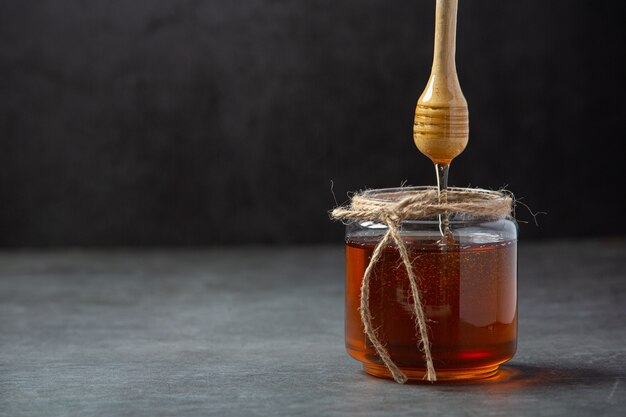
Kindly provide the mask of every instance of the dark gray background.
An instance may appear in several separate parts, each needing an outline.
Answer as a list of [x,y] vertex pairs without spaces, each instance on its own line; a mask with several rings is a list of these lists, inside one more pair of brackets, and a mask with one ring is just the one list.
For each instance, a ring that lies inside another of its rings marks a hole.
[[[342,227],[329,221],[326,213],[333,205],[331,179],[340,203],[347,191],[359,188],[434,183],[432,167],[412,144],[413,109],[429,75],[435,0],[378,1],[362,0],[260,1],[256,0],[100,1],[1,1],[0,5],[0,245],[7,247],[72,245],[196,245],[235,243],[292,243],[341,241]],[[540,227],[521,225],[522,238],[625,234],[623,190],[617,187],[623,175],[624,68],[624,17],[621,2],[460,0],[457,61],[462,86],[470,106],[471,128],[469,149],[452,165],[451,184],[496,188],[506,185],[535,210],[549,213],[539,217]],[[519,219],[529,221],[532,217],[520,208]]]

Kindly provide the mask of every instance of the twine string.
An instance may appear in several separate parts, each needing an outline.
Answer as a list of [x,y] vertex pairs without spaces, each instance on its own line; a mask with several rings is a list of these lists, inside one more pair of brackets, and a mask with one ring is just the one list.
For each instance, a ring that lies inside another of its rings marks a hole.
[[391,229],[390,227],[381,240],[374,249],[370,262],[365,271],[362,282],[360,296],[360,315],[364,331],[371,343],[374,347],[378,355],[390,372],[395,381],[401,384],[405,383],[408,379],[406,376],[393,361],[384,345],[378,337],[377,332],[372,323],[372,315],[369,308],[370,281],[373,269],[381,256],[384,249],[391,237]]

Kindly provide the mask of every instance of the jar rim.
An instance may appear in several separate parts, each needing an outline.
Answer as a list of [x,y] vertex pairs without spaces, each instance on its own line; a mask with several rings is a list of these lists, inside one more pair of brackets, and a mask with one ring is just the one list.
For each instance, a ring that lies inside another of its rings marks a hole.
[[[400,200],[403,197],[416,191],[427,191],[432,190],[437,191],[437,186],[405,186],[403,187],[397,187],[370,189],[364,190],[361,194],[369,199],[382,202],[391,202]],[[503,190],[497,191],[479,188],[449,187],[446,189],[449,191],[465,192],[470,191],[473,193],[491,196],[490,197],[491,202],[497,202],[502,201],[506,198],[511,196],[509,192]]]
[[410,219],[422,219],[444,215],[448,216],[456,214],[461,216],[488,219],[505,218],[514,213],[514,196],[506,190],[496,191],[474,188],[449,187],[447,191],[445,200],[439,197],[437,188],[432,186],[414,186],[363,190],[351,196],[349,205],[335,208],[331,214],[334,219],[343,220],[360,220],[380,222],[387,224]]

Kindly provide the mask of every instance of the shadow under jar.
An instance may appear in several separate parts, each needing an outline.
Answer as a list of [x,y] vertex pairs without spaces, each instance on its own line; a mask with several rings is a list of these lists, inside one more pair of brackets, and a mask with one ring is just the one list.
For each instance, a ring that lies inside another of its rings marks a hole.
[[[485,378],[496,374],[499,365],[511,359],[515,354],[517,341],[517,224],[512,218],[490,219],[450,213],[447,219],[451,237],[442,238],[438,218],[402,221],[401,234],[415,273],[428,326],[432,357],[438,381]],[[423,354],[418,348],[418,341],[407,274],[395,245],[389,244],[384,250],[371,275],[369,304],[373,325],[392,359],[410,380],[423,380],[426,371]],[[385,224],[353,221],[346,225],[346,304],[345,337],[347,353],[362,363],[365,371],[374,376],[391,378],[391,374],[380,359],[364,331],[359,312],[361,283],[374,249],[388,229]],[[385,198],[393,198],[393,189],[369,191],[374,196],[379,191],[384,191]]]

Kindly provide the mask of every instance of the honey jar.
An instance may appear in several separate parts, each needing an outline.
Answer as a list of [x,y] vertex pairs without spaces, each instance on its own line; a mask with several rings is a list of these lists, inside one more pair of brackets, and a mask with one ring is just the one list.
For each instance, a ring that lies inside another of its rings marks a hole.
[[[438,381],[484,378],[494,375],[500,365],[513,357],[517,343],[517,225],[510,215],[494,215],[488,208],[485,214],[449,211],[445,214],[446,234],[442,235],[439,216],[403,219],[397,227],[415,277],[425,318],[430,352]],[[407,273],[396,243],[389,241],[381,250],[369,276],[367,304],[372,325],[391,359],[409,380],[423,380],[426,370],[420,333],[416,328],[414,302]],[[363,278],[377,246],[388,231],[388,224],[375,220],[352,219],[346,221],[345,248],[346,257],[345,328],[345,341],[348,354],[362,363],[365,371],[374,376],[391,378],[391,373],[365,333],[361,315]],[[430,187],[369,190],[362,195],[373,201],[392,203],[412,192]],[[508,196],[499,192],[483,190],[492,205]]]

